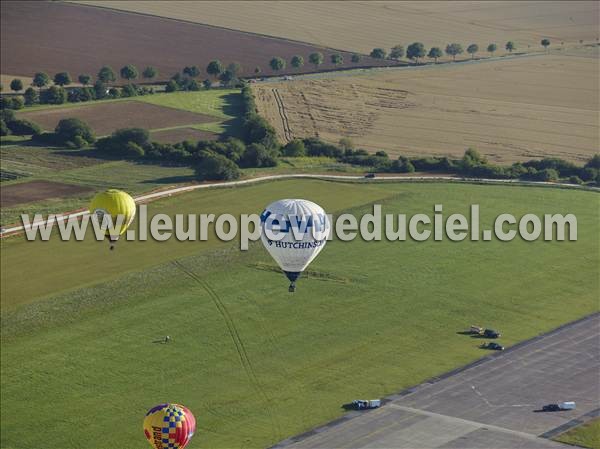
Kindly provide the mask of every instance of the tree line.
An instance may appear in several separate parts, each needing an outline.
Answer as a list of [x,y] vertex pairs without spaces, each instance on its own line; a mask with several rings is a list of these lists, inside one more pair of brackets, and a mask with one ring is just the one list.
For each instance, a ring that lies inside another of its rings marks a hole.
[[[143,78],[145,82],[152,82],[158,75],[158,71],[155,67],[147,66],[140,72],[136,66],[129,64],[120,69],[118,73],[121,79],[126,80],[127,84],[120,87],[114,85],[118,79],[117,73],[109,66],[103,66],[99,71],[94,82],[92,76],[88,74],[80,74],[76,79],[83,87],[69,87],[74,81],[69,72],[59,72],[51,79],[47,73],[39,72],[34,75],[31,85],[25,91],[22,96],[0,97],[0,108],[17,110],[27,106],[38,104],[62,104],[68,102],[83,102],[95,100],[122,98],[155,93],[155,89],[134,84],[135,79]],[[243,67],[238,63],[233,62],[225,66],[218,60],[212,60],[205,69],[205,73],[210,76],[200,83],[196,78],[203,74],[198,66],[187,66],[172,76],[165,86],[167,92],[182,90],[193,91],[203,89],[210,89],[213,85],[214,81],[218,80],[226,87],[237,87],[241,85],[240,75]],[[21,79],[16,78],[11,81],[10,88],[15,92],[21,92],[25,87]]]
[[[414,42],[406,47],[406,50],[403,45],[397,45],[391,48],[389,52],[382,48],[375,48],[371,51],[370,56],[376,59],[382,59],[399,60],[405,57],[413,61],[418,64],[421,59],[425,57],[432,59],[437,63],[438,59],[444,55],[450,56],[455,60],[458,55],[463,54],[465,51],[461,43],[448,43],[443,51],[441,47],[434,46],[427,50],[424,44],[420,42]],[[470,55],[473,60],[475,56],[480,50],[479,44],[473,43],[466,47],[466,51]],[[518,48],[514,41],[506,41],[504,48],[511,53]],[[498,47],[496,43],[491,43],[487,45],[486,50],[492,56],[497,51]],[[542,39],[540,45],[546,49],[551,45],[550,39]]]

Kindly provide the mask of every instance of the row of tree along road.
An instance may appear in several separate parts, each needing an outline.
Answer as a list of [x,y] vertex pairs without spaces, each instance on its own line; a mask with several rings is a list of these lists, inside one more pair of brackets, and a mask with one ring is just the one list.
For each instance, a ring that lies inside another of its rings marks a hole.
[[[418,64],[420,60],[425,57],[432,59],[437,63],[437,60],[445,54],[452,57],[454,61],[458,55],[463,54],[465,50],[461,43],[448,43],[444,50],[440,47],[431,47],[428,52],[423,42],[414,42],[405,49],[403,45],[396,45],[390,49],[389,54],[384,48],[375,48],[371,51],[370,56],[377,59],[386,59],[399,60],[405,57],[413,61]],[[472,59],[480,50],[479,44],[473,43],[466,47],[466,52],[470,54]],[[491,43],[487,45],[486,50],[491,56],[499,49],[496,43]],[[517,49],[516,44],[512,41],[507,41],[504,48],[511,53]],[[542,39],[540,43],[546,50],[551,44],[549,39]]]

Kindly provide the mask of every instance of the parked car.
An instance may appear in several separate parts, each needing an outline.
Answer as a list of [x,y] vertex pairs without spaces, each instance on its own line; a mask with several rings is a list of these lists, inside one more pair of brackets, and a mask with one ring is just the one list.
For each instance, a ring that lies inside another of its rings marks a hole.
[[483,349],[495,350],[499,350],[501,351],[505,349],[504,347],[497,343],[493,342],[486,342],[488,343],[484,343],[479,347]]
[[381,406],[381,400],[377,399],[375,400],[356,400],[352,401],[352,405],[357,409],[359,410],[366,409],[370,409],[377,408]]
[[549,404],[542,407],[543,411],[548,411],[552,412],[555,411],[559,411],[572,410],[576,408],[576,403],[573,401],[568,401],[566,402],[557,403]]
[[483,332],[483,337],[488,338],[498,338],[502,335],[499,332],[492,329],[485,329]]
[[475,325],[471,325],[469,331],[472,334],[479,335],[483,333],[484,329],[484,328]]

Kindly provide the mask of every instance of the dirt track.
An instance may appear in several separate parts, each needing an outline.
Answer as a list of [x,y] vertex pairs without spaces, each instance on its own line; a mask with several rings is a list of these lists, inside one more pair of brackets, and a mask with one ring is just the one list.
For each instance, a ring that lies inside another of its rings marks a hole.
[[19,113],[20,117],[28,119],[38,124],[45,130],[53,130],[61,119],[74,117],[82,120],[90,126],[98,136],[107,135],[119,128],[138,127],[146,129],[157,129],[185,125],[214,122],[215,118],[210,116],[136,101],[121,101],[117,102],[86,104],[82,106],[63,108],[55,108]]
[[[306,44],[180,21],[79,5],[54,2],[25,2],[1,1],[1,69],[4,74],[31,76],[38,71],[45,71],[52,75],[61,71],[67,71],[76,79],[80,73],[96,74],[101,66],[110,65],[116,70],[127,64],[135,64],[140,71],[147,65],[158,67],[159,79],[166,80],[186,66],[195,65],[204,68],[211,59],[218,59],[226,64],[233,61],[241,63],[244,75],[253,75],[256,66],[260,66],[263,74],[272,74],[268,63],[275,55],[289,60],[293,54],[302,55],[307,61],[309,54],[315,51],[322,51],[326,59],[321,69],[333,69],[329,58],[333,51]],[[368,66],[387,65],[391,62],[364,57],[359,64]],[[315,70],[307,63],[301,70],[291,70],[290,66],[285,73],[299,73]],[[346,63],[341,66],[352,66],[350,53],[342,53]]]

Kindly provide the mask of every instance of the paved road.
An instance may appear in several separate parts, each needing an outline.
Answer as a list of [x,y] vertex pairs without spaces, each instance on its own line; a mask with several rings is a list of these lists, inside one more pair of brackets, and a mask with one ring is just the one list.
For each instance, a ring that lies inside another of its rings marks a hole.
[[[570,324],[542,337],[526,342],[502,353],[487,357],[464,369],[451,373],[390,397],[388,403],[378,410],[366,412],[352,412],[340,420],[300,436],[285,441],[274,447],[281,448],[438,448],[554,448],[567,446],[538,437],[585,415],[599,414],[600,401],[600,313]],[[577,402],[577,410],[551,413],[538,411],[544,404],[572,399]]]
[[[307,174],[286,174],[284,175],[271,175],[236,181],[206,183],[179,187],[143,195],[135,198],[136,203],[147,202],[181,193],[208,188],[230,187],[273,180],[300,178],[305,178],[327,180],[365,180],[364,176]],[[515,184],[548,186],[570,188],[576,188],[600,191],[600,188],[579,186],[580,185],[543,182],[525,181],[510,179],[498,179],[466,178],[454,176],[401,176],[385,175],[369,180],[369,182],[376,182],[385,181],[389,182],[436,181],[442,181]],[[7,228],[0,228],[0,237],[17,234],[29,229],[33,229],[45,224],[47,220],[41,220],[25,225],[12,226]],[[64,221],[77,218],[89,214],[88,210],[75,211],[56,213],[54,224],[58,221]]]

